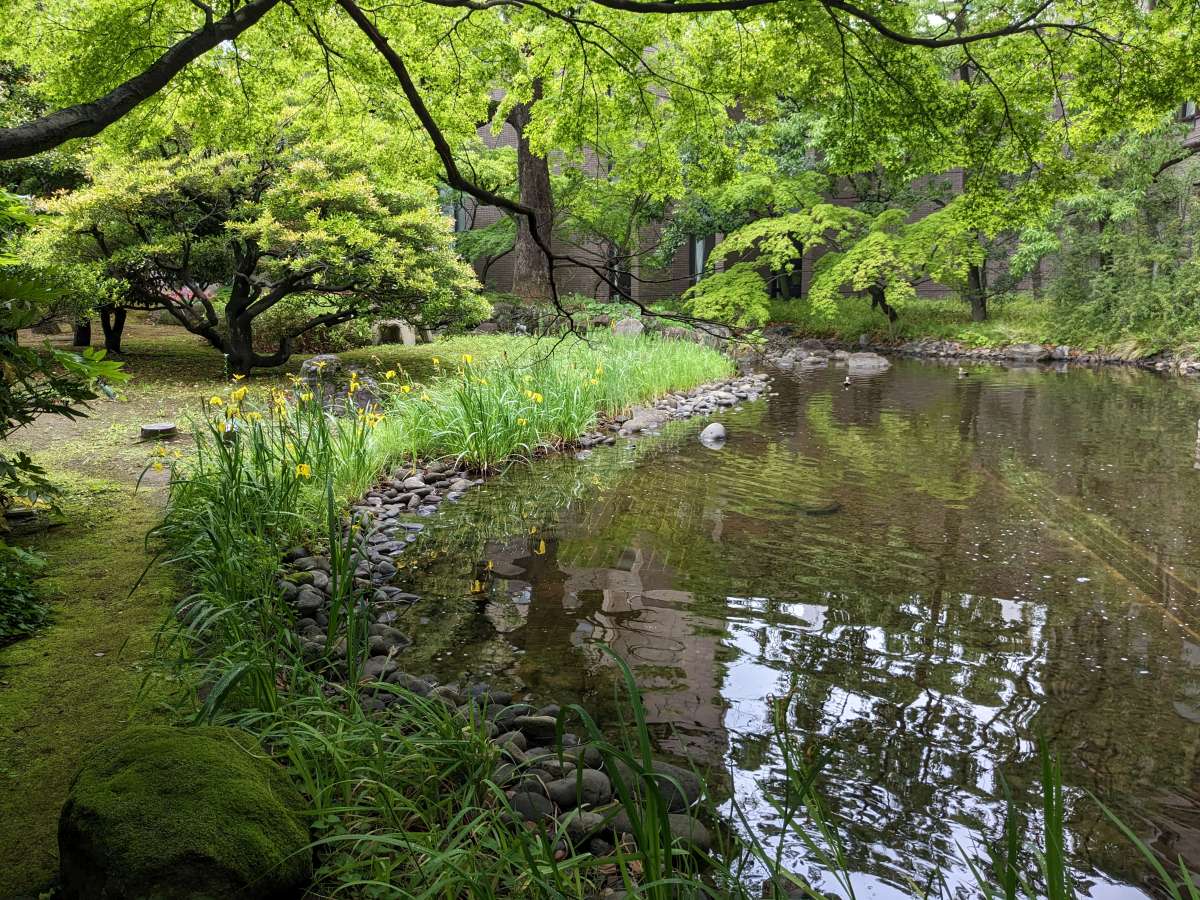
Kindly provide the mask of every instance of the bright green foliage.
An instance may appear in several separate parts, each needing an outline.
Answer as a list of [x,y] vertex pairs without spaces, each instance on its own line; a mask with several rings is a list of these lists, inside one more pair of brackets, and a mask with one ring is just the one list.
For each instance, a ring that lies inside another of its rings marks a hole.
[[[45,413],[74,419],[83,416],[87,402],[111,391],[109,385],[126,380],[119,363],[104,359],[104,351],[87,348],[77,352],[20,345],[16,333],[44,318],[57,292],[16,273],[20,257],[11,251],[13,236],[36,221],[21,202],[11,195],[0,193],[0,441]],[[31,502],[54,493],[44,471],[24,451],[12,455],[0,454],[0,508],[8,505],[14,496],[22,496]]]
[[[165,307],[183,324],[229,356],[236,371],[286,362],[295,339],[314,327],[336,325],[362,316],[401,317],[429,326],[471,323],[487,316],[486,305],[476,296],[474,275],[452,251],[449,220],[437,209],[432,192],[405,178],[385,174],[352,142],[297,140],[257,154],[199,149],[131,162],[111,162],[92,172],[93,185],[52,201],[52,217],[28,240],[29,253],[49,264],[64,260],[120,285],[116,293],[124,303]],[[304,296],[313,314],[282,334],[272,353],[253,351],[253,320],[288,297]],[[231,284],[223,311],[204,296],[206,285]],[[200,298],[198,305],[185,302],[187,293]]]
[[306,887],[313,868],[307,823],[302,819],[303,801],[280,767],[264,756],[252,736],[232,729],[211,727],[181,728],[148,725],[131,728],[105,741],[83,762],[63,810],[59,830],[64,888],[69,896],[201,897],[206,896],[274,897],[296,895]]
[[0,539],[0,646],[31,633],[45,623],[51,613],[49,607],[41,598],[34,582],[34,576],[45,567],[45,559],[15,546],[10,546]]

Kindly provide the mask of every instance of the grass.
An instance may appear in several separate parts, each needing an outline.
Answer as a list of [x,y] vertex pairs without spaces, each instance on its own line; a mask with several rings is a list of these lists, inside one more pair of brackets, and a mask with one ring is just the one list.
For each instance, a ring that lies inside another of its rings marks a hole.
[[823,317],[803,301],[775,302],[771,310],[771,322],[793,324],[806,335],[855,343],[863,333],[873,342],[894,343],[926,339],[956,341],[966,346],[995,348],[1026,342],[1050,345],[1066,345],[1090,352],[1103,349],[1141,352],[1144,356],[1169,348],[1184,348],[1199,339],[1200,335],[1172,333],[1168,338],[1158,332],[1123,331],[1098,326],[1088,318],[1060,308],[1048,300],[1036,300],[1027,295],[1008,295],[992,301],[987,322],[972,322],[968,305],[956,298],[919,300],[899,309],[899,319],[893,323],[863,300],[849,298],[839,304],[833,317]]

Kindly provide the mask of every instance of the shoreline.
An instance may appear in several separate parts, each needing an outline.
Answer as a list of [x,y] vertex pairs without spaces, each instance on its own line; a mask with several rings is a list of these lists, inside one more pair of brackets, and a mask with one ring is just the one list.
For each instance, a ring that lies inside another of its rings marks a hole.
[[1134,345],[1089,351],[1066,345],[1019,343],[998,347],[972,347],[955,340],[929,338],[899,342],[857,341],[853,342],[815,337],[794,331],[789,325],[767,327],[764,332],[768,344],[759,354],[768,359],[781,355],[808,342],[819,342],[825,349],[875,353],[890,357],[967,361],[977,363],[994,363],[1022,365],[1065,365],[1097,368],[1103,366],[1127,367],[1180,376],[1200,376],[1200,359],[1177,349],[1164,350],[1148,355]]

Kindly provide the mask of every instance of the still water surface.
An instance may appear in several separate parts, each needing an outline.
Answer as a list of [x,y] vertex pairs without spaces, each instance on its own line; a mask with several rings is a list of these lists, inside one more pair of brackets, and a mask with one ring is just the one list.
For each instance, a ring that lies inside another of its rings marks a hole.
[[764,794],[778,790],[781,774],[771,731],[772,702],[788,697],[788,719],[807,746],[828,755],[820,790],[844,840],[860,897],[911,896],[910,880],[937,893],[939,876],[951,893],[972,882],[961,855],[978,851],[979,834],[996,835],[1007,782],[1036,834],[1039,737],[1062,757],[1073,858],[1095,897],[1137,897],[1146,871],[1085,792],[1109,802],[1161,855],[1200,867],[1200,470],[1195,467],[1199,386],[1130,371],[977,368],[966,380],[940,365],[901,361],[891,371],[843,386],[841,369],[776,376],[777,396],[724,415],[730,438],[721,450],[704,449],[695,438],[704,421],[678,423],[636,444],[513,468],[431,523],[425,550],[434,555],[413,582],[429,599],[409,622],[433,672],[513,683],[539,698],[580,702],[614,724],[616,669],[598,646],[605,643],[628,661],[639,681],[660,750],[728,770],[727,787],[761,835],[784,841],[787,859],[811,876],[811,858],[796,835],[780,837]]

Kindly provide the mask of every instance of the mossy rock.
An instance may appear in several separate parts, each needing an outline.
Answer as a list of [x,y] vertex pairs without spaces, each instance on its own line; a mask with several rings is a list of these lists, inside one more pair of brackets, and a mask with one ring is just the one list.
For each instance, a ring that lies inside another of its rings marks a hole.
[[253,737],[228,727],[180,728],[153,725],[131,728],[102,743],[85,760],[73,782],[59,821],[60,865],[63,895],[67,898],[283,898],[300,896],[311,880],[312,862],[308,830],[301,818],[303,800],[279,766],[264,758]]

